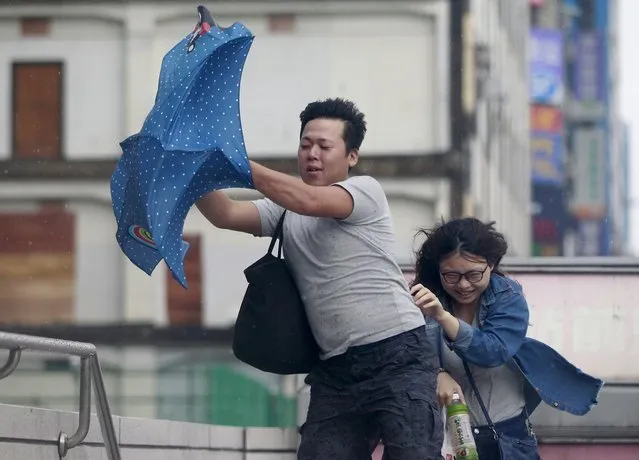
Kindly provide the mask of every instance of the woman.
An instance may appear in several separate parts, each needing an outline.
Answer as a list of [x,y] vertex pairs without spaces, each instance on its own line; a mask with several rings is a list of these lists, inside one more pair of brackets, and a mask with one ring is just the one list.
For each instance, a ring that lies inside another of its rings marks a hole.
[[437,331],[441,367],[438,379],[438,397],[442,405],[449,404],[453,392],[461,391],[469,408],[472,430],[477,444],[480,460],[516,460],[539,459],[537,442],[528,418],[542,400],[553,407],[578,415],[586,414],[596,402],[603,382],[580,371],[550,347],[526,336],[529,320],[529,309],[520,285],[501,271],[499,265],[508,247],[503,235],[495,230],[494,223],[486,224],[474,218],[464,218],[443,223],[431,231],[421,230],[426,239],[418,253],[415,279],[411,291],[417,304]]

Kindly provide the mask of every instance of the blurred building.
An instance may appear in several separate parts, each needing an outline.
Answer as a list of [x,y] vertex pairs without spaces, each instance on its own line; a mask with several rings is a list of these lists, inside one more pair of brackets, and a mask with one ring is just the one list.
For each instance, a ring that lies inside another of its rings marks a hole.
[[630,182],[631,160],[631,147],[630,129],[628,123],[622,123],[620,148],[621,174],[621,186],[619,187],[620,195],[619,203],[621,204],[622,225],[621,226],[622,230],[620,239],[623,247],[626,254],[631,254],[632,244],[630,232],[630,225],[632,204]]
[[618,15],[618,2],[614,0],[573,0],[564,2],[567,27],[566,41],[570,51],[567,56],[567,66],[571,92],[568,109],[568,132],[573,174],[571,179],[570,196],[576,241],[576,254],[581,255],[607,255],[624,254],[629,251],[628,241],[624,237],[624,226],[628,219],[627,159],[624,162],[624,134],[619,112]]
[[[463,21],[461,74],[462,116],[453,114],[453,142],[459,143],[457,148],[469,154],[468,177],[470,188],[470,202],[465,211],[483,220],[494,220],[507,237],[510,245],[510,256],[527,256],[530,252],[530,188],[521,186],[528,183],[530,177],[528,91],[528,5],[526,1],[496,1],[472,0]],[[465,131],[458,131],[460,125],[459,120],[465,120]],[[453,8],[465,2],[450,2]]]
[[[574,255],[587,256],[628,254],[629,243],[625,230],[628,220],[627,145],[619,112],[618,91],[619,85],[617,0],[544,0],[531,3],[531,45],[541,59],[531,55],[532,144],[533,168],[532,182],[534,210],[533,225],[533,253],[537,255]],[[552,105],[544,100],[544,91],[557,90],[557,97]],[[562,59],[552,65],[542,61],[552,55]]]
[[[95,342],[107,350],[102,358],[116,413],[216,421],[242,418],[242,412],[219,414],[211,398],[245,389],[244,404],[254,407],[255,380],[268,392],[283,385],[277,378],[240,367],[229,353],[230,333],[246,286],[242,270],[266,251],[267,241],[213,228],[194,208],[187,218],[183,235],[191,244],[185,265],[190,289],[184,291],[160,264],[151,278],[125,259],[115,240],[115,222],[110,201],[109,180],[120,152],[119,142],[139,130],[154,101],[161,60],[169,49],[192,30],[197,18],[194,2],[96,2],[27,0],[0,6],[0,95],[7,102],[0,114],[0,316],[3,328]],[[415,231],[446,217],[470,214],[496,221],[509,238],[513,255],[527,255],[529,242],[529,189],[521,186],[529,175],[526,69],[526,1],[426,0],[422,2],[300,2],[254,1],[215,2],[210,9],[222,27],[241,20],[256,36],[242,77],[241,104],[245,141],[251,158],[281,171],[295,174],[300,112],[309,101],[338,95],[354,100],[367,115],[369,129],[356,173],[368,173],[379,179],[387,193],[397,233],[395,255],[401,263],[411,263]],[[29,372],[46,372],[50,383],[39,405],[58,403],[75,408],[76,380],[67,359],[28,363]],[[0,382],[0,395],[28,404],[29,394],[45,391],[27,378],[19,384]],[[234,190],[229,193],[242,200],[258,197],[252,190]],[[266,395],[259,404],[273,405]]]
[[608,38],[609,81],[607,87],[609,88],[608,121],[610,132],[610,158],[608,210],[609,232],[609,255],[629,255],[631,250],[631,243],[628,233],[631,206],[630,201],[629,177],[630,173],[630,148],[628,127],[621,118],[620,99],[620,90],[619,35],[619,0],[608,0],[607,28],[604,32]]

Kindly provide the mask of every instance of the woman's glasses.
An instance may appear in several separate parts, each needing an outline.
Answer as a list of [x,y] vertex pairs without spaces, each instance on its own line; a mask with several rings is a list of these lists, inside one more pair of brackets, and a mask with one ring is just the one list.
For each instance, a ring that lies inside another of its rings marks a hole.
[[463,277],[470,283],[476,283],[481,281],[489,265],[485,265],[487,266],[482,270],[474,270],[468,271],[464,273],[454,272],[448,272],[440,273],[444,281],[448,284],[456,284],[460,282]]

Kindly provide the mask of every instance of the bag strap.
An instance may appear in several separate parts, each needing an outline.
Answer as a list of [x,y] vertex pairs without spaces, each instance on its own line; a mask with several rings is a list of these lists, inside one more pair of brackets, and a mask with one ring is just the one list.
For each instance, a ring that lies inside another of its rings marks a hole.
[[498,434],[494,425],[490,417],[487,409],[479,392],[472,374],[466,360],[462,358],[462,362],[470,383],[472,389],[476,396],[481,409],[490,429],[493,433],[496,439],[498,438]]
[[269,246],[268,253],[271,254],[273,250],[276,241],[279,239],[278,252],[278,258],[281,258],[282,253],[283,237],[283,226],[284,218],[286,213],[285,209],[278,222],[274,232]]

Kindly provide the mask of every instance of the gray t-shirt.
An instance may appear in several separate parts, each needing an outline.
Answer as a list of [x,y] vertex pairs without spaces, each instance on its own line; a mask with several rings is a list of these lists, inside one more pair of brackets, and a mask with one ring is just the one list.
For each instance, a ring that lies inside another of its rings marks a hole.
[[[305,306],[311,328],[322,351],[322,360],[344,353],[349,347],[372,343],[424,325],[424,317],[413,301],[403,274],[393,255],[394,234],[388,202],[380,184],[370,176],[356,176],[334,185],[342,187],[352,195],[354,206],[351,216],[343,219],[312,217],[287,212],[284,221],[284,254]],[[261,236],[271,236],[284,209],[268,199],[254,200],[261,219]]]
[[[524,389],[524,377],[507,364],[489,368],[480,367],[468,362],[469,367],[488,413],[493,423],[498,423],[521,414],[525,406]],[[486,426],[487,422],[478,399],[473,390],[464,368],[461,358],[444,344],[442,348],[442,366],[460,386],[465,397],[468,406],[471,425],[476,426]],[[477,319],[475,318],[472,325],[477,328]]]

